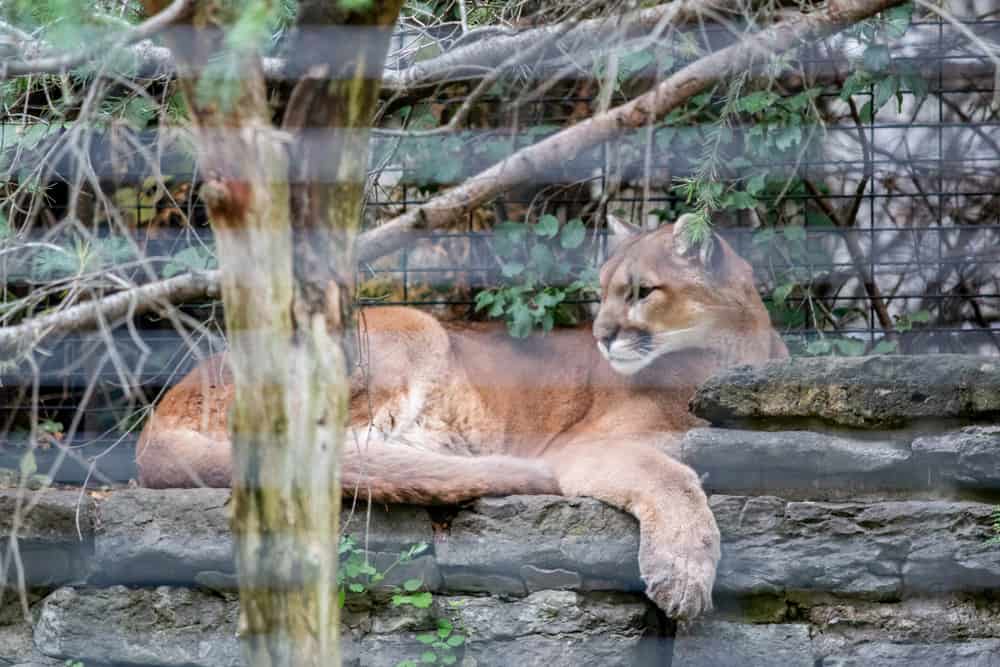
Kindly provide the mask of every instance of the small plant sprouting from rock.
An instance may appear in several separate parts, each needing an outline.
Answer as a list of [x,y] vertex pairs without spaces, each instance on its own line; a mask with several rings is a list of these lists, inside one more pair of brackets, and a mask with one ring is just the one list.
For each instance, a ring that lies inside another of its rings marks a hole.
[[[337,580],[339,591],[339,605],[343,608],[348,593],[363,594],[373,585],[381,583],[390,572],[399,565],[410,561],[428,549],[427,543],[418,543],[401,552],[394,562],[381,572],[370,563],[366,552],[358,547],[357,539],[350,535],[341,536],[339,547],[340,566],[337,575]],[[392,601],[393,606],[408,604],[421,608],[429,607],[432,600],[430,592],[418,592],[424,582],[420,579],[407,579],[401,587],[392,585],[391,589],[394,593]]]
[[[415,544],[400,553],[394,562],[381,571],[371,564],[364,549],[360,549],[354,536],[346,535],[341,538],[339,546],[340,566],[338,570],[339,605],[343,608],[349,594],[360,595],[369,591],[371,587],[384,581],[389,573],[400,564],[409,562],[427,550],[429,545],[422,543]],[[418,658],[401,661],[396,667],[415,667],[421,664],[455,665],[459,657],[455,652],[466,642],[466,633],[456,631],[454,621],[440,617],[436,622],[436,631],[416,635],[416,640],[427,647]],[[424,580],[417,578],[406,579],[400,586],[393,585],[386,588],[393,593],[389,603],[394,607],[411,606],[418,609],[429,609],[433,603],[433,593],[423,590]]]
[[987,541],[988,544],[995,545],[1000,545],[1000,505],[994,508],[992,516],[992,526],[991,524],[992,536]]

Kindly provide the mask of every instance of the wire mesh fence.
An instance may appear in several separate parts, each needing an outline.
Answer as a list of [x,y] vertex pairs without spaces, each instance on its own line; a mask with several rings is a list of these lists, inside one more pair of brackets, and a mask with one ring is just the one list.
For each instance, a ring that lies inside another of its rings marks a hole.
[[[541,174],[472,212],[451,228],[415,234],[408,247],[357,268],[358,300],[363,306],[412,305],[448,318],[486,317],[476,306],[480,292],[517,281],[505,271],[504,253],[497,246],[496,227],[508,221],[533,223],[550,214],[561,226],[579,218],[588,231],[570,258],[563,283],[593,274],[607,254],[606,214],[613,213],[651,229],[693,208],[686,184],[704,172],[706,142],[715,141],[713,176],[721,183],[738,185],[713,217],[714,229],[754,266],[759,291],[794,354],[1000,352],[1000,130],[992,64],[971,50],[965,30],[989,40],[1000,34],[1000,21],[953,22],[923,19],[911,24],[907,42],[892,57],[897,84],[888,93],[875,81],[843,94],[851,69],[828,51],[846,48],[835,40],[802,50],[786,70],[815,76],[812,86],[778,77],[775,90],[786,98],[805,88],[819,122],[794,124],[769,118],[767,108],[739,114],[736,121],[710,122],[697,114],[671,119],[598,146],[582,147],[577,160]],[[98,467],[107,480],[128,478],[136,411],[192,365],[191,346],[210,354],[223,348],[219,303],[185,304],[184,320],[209,324],[193,333],[178,331],[177,322],[150,316],[115,324],[100,338],[86,334],[67,337],[38,351],[30,369],[22,366],[0,370],[0,418],[13,425],[34,403],[46,423],[76,448],[60,475],[73,482],[95,473],[94,458],[125,442]],[[479,100],[462,130],[451,135],[408,138],[379,134],[373,136],[371,179],[365,217],[368,227],[404,212],[517,150],[589,117],[601,108],[598,70],[552,85],[532,99],[516,100],[503,90]],[[135,267],[139,282],[212,265],[212,234],[197,194],[200,174],[187,161],[175,159],[164,190],[147,170],[115,167],[110,148],[94,160],[107,176],[108,194],[129,226],[145,268]],[[13,176],[66,128],[11,115],[0,122],[0,152]],[[52,178],[33,220],[33,240],[56,242],[47,230],[72,214],[109,239],[117,232],[96,212],[72,208],[58,179]],[[22,264],[1,256],[6,294],[26,294],[64,274],[38,253]],[[423,104],[394,109],[412,127],[441,125],[469,98],[451,90]],[[649,60],[615,90],[608,104],[624,102],[631,86],[641,87]],[[788,147],[769,154],[748,150],[762,133]],[[675,70],[691,59],[676,42],[663,46]],[[580,290],[565,299],[584,311],[597,294]],[[703,39],[719,42],[725,37],[712,33]]]

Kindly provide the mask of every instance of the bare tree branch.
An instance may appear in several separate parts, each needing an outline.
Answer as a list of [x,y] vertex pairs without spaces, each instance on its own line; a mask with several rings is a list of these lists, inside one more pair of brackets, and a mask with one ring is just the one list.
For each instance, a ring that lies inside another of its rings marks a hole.
[[219,271],[189,273],[126,290],[74,306],[58,312],[33,318],[14,326],[0,328],[0,358],[10,359],[13,352],[26,350],[46,336],[93,328],[102,320],[114,320],[169,308],[174,304],[188,302],[202,298],[217,298],[219,293]]
[[[570,161],[582,150],[608,140],[628,130],[640,128],[664,116],[690,98],[735,72],[745,70],[749,64],[813,38],[829,34],[903,2],[899,0],[847,0],[819,12],[802,15],[774,25],[735,44],[699,59],[669,77],[647,93],[627,103],[572,126],[521,150],[448,191],[359,236],[357,254],[359,261],[369,261],[403,247],[417,228],[432,229],[444,226],[513,186],[537,177],[548,170]],[[161,304],[180,303],[218,294],[219,278],[218,271],[185,275],[131,289],[0,330],[0,350],[35,341],[48,334],[86,328],[95,324],[99,318],[116,319],[130,312],[136,314],[157,309]]]
[[459,185],[359,237],[358,259],[367,262],[402,247],[416,228],[434,229],[451,223],[472,209],[516,184],[539,178],[546,171],[572,161],[581,150],[604,142],[627,130],[639,128],[654,120],[658,120],[690,98],[738,71],[745,71],[750,64],[810,39],[814,39],[847,27],[874,14],[903,3],[903,0],[847,0],[830,5],[824,10],[784,21],[693,62],[672,75],[645,94],[629,102],[567,128],[517,152]]
[[[121,35],[117,36],[76,52],[50,56],[45,56],[12,62],[8,60],[0,61],[0,80],[22,75],[44,73],[62,73],[92,60],[105,52],[122,48],[150,38],[185,16],[191,8],[191,0],[174,0],[167,8]],[[42,42],[20,43],[20,48],[27,54],[42,52],[49,47]]]

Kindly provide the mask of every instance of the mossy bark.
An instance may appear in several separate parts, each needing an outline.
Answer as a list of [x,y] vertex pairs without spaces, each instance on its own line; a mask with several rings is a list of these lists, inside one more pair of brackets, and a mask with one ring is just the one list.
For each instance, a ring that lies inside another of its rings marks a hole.
[[[374,2],[361,11],[341,11],[337,2],[302,2],[299,41],[292,49],[301,57],[315,57],[294,87],[281,129],[274,128],[257,57],[250,53],[238,59],[237,89],[226,90],[228,102],[205,94],[206,65],[219,44],[211,29],[231,25],[243,8],[221,0],[197,1],[189,18],[192,38],[174,49],[182,58],[179,80],[191,110],[206,179],[201,191],[215,234],[236,396],[230,422],[234,453],[233,510],[241,600],[240,629],[246,665],[339,665],[336,575],[340,494],[337,460],[344,438],[349,404],[350,332],[355,240],[360,223],[368,153],[368,128],[377,102],[381,71],[400,1]],[[157,0],[148,0],[147,10],[156,10]],[[340,31],[332,43],[331,29]]]

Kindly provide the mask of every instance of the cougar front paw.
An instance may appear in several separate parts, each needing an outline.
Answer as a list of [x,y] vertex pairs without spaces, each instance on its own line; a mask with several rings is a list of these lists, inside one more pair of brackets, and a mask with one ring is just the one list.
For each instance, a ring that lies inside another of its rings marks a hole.
[[658,545],[643,545],[640,554],[640,571],[646,586],[647,595],[668,617],[680,619],[691,619],[712,610],[712,594],[718,558],[718,541],[711,544],[700,544],[686,548],[681,545],[662,546]]

